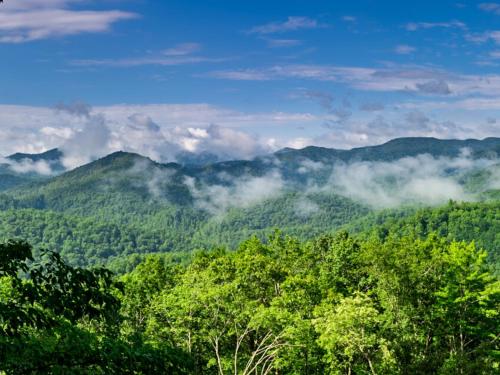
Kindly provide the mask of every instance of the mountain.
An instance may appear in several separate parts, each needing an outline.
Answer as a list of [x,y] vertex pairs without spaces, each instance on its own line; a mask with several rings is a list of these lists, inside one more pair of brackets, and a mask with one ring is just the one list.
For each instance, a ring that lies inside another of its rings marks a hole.
[[17,163],[29,162],[33,163],[37,163],[44,162],[48,164],[52,172],[52,173],[56,174],[65,171],[64,165],[62,164],[63,152],[56,148],[38,154],[16,153],[6,157],[7,159],[13,161]]
[[63,157],[63,153],[59,149],[55,148],[42,153],[36,154],[20,153],[16,153],[9,156],[6,158],[18,162],[25,160],[29,160],[35,162],[39,161],[56,162],[60,162],[61,158]]
[[500,155],[500,138],[486,138],[482,140],[471,139],[463,140],[442,140],[434,138],[416,137],[411,138],[398,138],[380,145],[355,148],[348,150],[331,149],[322,147],[310,146],[298,150],[290,148],[283,149],[274,154],[281,160],[295,160],[298,158],[307,158],[314,161],[325,162],[340,161],[344,162],[365,161],[391,161],[406,157],[411,157],[423,154],[429,154],[435,157],[458,157],[466,148],[470,151],[473,157],[495,157]]
[[23,185],[33,181],[33,179],[29,177],[20,175],[14,172],[6,165],[0,165],[0,192],[11,189],[17,186]]
[[346,225],[345,229],[352,233],[357,233],[366,238],[374,235],[382,240],[392,236],[402,237],[406,235],[415,235],[422,238],[434,233],[446,239],[470,242],[474,241],[477,246],[488,251],[491,263],[496,267],[496,274],[500,275],[500,216],[500,200],[492,200],[494,201],[480,202],[456,203],[452,202],[437,208],[428,207],[415,210],[396,210],[373,212]]
[[[117,152],[75,169],[45,179],[12,181],[9,188],[0,197],[0,237],[23,237],[37,246],[50,245],[74,265],[111,264],[122,258],[133,257],[152,252],[184,252],[217,245],[236,246],[240,241],[254,234],[263,238],[275,228],[281,228],[285,233],[307,239],[360,219],[382,207],[439,205],[449,199],[498,200],[500,185],[500,138],[490,138],[483,140],[440,140],[429,138],[402,138],[381,145],[347,150],[337,150],[311,146],[300,150],[287,149],[251,160],[238,160],[209,163],[159,163],[135,153]],[[58,162],[62,155],[57,149],[38,155],[16,154],[10,157],[17,160]],[[433,155],[404,164],[400,158],[412,158],[423,154]],[[358,161],[371,163],[368,168],[355,169]],[[469,155],[464,154],[463,148],[469,149]],[[452,158],[440,162],[439,157]],[[387,164],[377,167],[379,162],[396,164]],[[8,178],[1,181],[8,186]],[[342,166],[339,173],[335,166]]]
[[[62,152],[56,148],[39,154],[17,153],[7,156],[4,163],[0,164],[0,192],[28,184],[34,182],[39,182],[47,179],[50,174],[55,174],[62,173],[65,169],[62,163]],[[44,173],[40,173],[42,169]]]

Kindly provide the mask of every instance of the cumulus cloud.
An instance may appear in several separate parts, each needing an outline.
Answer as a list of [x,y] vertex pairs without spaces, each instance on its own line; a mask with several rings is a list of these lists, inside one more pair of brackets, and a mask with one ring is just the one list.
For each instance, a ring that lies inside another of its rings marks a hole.
[[[499,101],[492,98],[472,98],[459,101],[426,102],[422,101],[401,104],[398,111],[388,107],[383,114],[379,111],[385,108],[380,104],[363,106],[363,112],[354,113],[348,102],[341,99],[333,101],[332,96],[313,92],[305,99],[317,101],[323,113],[315,114],[304,112],[266,112],[248,113],[205,104],[120,105],[90,108],[84,103],[61,104],[54,108],[0,105],[0,145],[5,156],[16,152],[37,153],[62,146],[67,153],[66,165],[73,166],[118,150],[135,152],[161,162],[175,161],[176,155],[185,152],[197,154],[208,153],[222,159],[248,159],[286,147],[301,148],[310,145],[339,148],[349,148],[383,143],[396,137],[427,136],[439,138],[481,138],[498,135],[498,124],[476,119],[494,117],[494,112],[474,113],[474,118],[468,121],[461,115],[452,120],[435,113],[434,109],[459,109],[487,111],[500,109]],[[312,130],[306,135],[300,134],[299,127]],[[304,97],[305,90],[298,90],[300,97]],[[77,158],[81,149],[83,156]]]
[[110,152],[109,142],[112,134],[106,124],[105,117],[100,114],[90,116],[81,128],[75,130],[72,134],[60,148],[64,155],[62,163],[68,170],[89,162]]
[[91,110],[91,106],[88,104],[82,101],[75,101],[75,102],[67,104],[63,102],[58,103],[55,107],[57,111],[64,112],[69,113],[67,114],[85,117],[89,117],[90,115]]
[[138,14],[117,10],[74,10],[70,8],[71,4],[78,1],[72,0],[54,0],[50,1],[40,0],[27,0],[23,1],[8,1],[2,4],[2,12],[0,12],[0,43],[20,43],[84,33],[98,33],[110,30],[111,25],[119,21],[137,18]]
[[265,154],[271,150],[261,143],[257,137],[231,128],[226,128],[213,124],[205,129],[188,129],[189,137],[185,147],[188,151],[197,152],[213,152],[214,150],[225,159],[233,157],[247,159],[259,154]]
[[328,127],[329,131],[312,137],[305,142],[324,147],[342,148],[363,147],[361,146],[380,144],[399,137],[431,137],[443,139],[463,139],[472,138],[481,139],[491,136],[498,136],[498,125],[477,121],[477,114],[472,117],[470,121],[466,121],[460,113],[456,121],[441,119],[434,114],[430,116],[427,108],[417,103],[413,106],[402,107],[399,109],[412,108],[409,112],[387,110],[383,113],[375,113],[373,117],[369,117],[365,119],[353,118],[341,126],[336,126],[334,122]]
[[0,143],[3,148],[5,155],[17,152],[39,153],[58,146],[64,153],[64,165],[70,168],[119,150],[139,153],[161,162],[175,161],[178,153],[185,151],[198,154],[204,152],[216,155],[221,159],[249,159],[261,154],[266,154],[274,151],[280,147],[273,139],[259,136],[239,128],[251,128],[255,126],[279,126],[283,124],[307,124],[317,120],[317,116],[301,113],[244,113],[202,104],[190,105],[164,105],[91,107],[84,103],[58,104],[55,109],[19,106],[0,106],[2,117],[0,121]]

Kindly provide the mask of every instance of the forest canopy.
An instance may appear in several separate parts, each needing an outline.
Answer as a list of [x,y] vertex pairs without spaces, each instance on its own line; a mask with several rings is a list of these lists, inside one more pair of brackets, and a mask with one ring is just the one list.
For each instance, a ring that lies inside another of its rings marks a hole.
[[359,238],[341,232],[304,242],[277,232],[265,241],[251,236],[235,251],[228,252],[222,247],[197,252],[184,262],[164,255],[148,255],[132,272],[116,277],[104,269],[81,269],[66,265],[56,253],[45,251],[39,261],[32,259],[32,248],[26,243],[13,241],[0,245],[0,369],[9,374],[27,373],[136,374],[173,373],[186,374],[415,374],[498,373],[500,367],[499,344],[500,282],[486,262],[487,254],[472,242],[449,241],[432,233],[423,237],[413,235]]

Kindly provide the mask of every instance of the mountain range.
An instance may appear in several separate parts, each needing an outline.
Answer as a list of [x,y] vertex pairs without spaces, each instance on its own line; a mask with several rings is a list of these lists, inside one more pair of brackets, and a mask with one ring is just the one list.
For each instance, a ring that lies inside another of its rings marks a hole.
[[[382,145],[343,150],[310,146],[299,150],[288,148],[250,160],[213,161],[214,157],[204,154],[199,160],[192,155],[174,163],[159,163],[140,155],[127,152],[116,152],[69,171],[64,170],[64,153],[56,149],[39,154],[16,154],[6,157],[0,169],[0,237],[23,237],[38,247],[49,246],[60,252],[71,263],[80,265],[107,264],[151,252],[188,252],[196,248],[222,244],[232,247],[250,235],[264,236],[278,226],[287,233],[306,239],[344,226],[381,210],[410,214],[420,207],[441,205],[451,199],[461,201],[495,201],[500,195],[500,137],[481,140],[440,140],[432,138],[399,138]],[[52,174],[41,174],[26,166],[39,163],[50,166]]]

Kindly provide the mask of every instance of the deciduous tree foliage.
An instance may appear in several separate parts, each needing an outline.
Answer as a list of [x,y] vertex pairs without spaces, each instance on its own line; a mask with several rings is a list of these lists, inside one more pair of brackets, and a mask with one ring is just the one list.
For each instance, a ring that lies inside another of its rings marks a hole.
[[358,239],[342,232],[306,242],[276,232],[265,241],[252,237],[242,243],[236,251],[228,251],[221,247],[195,253],[188,261],[162,255],[150,255],[131,272],[118,277],[103,269],[80,269],[66,265],[57,254],[46,251],[40,260],[33,260],[30,246],[23,242],[10,242],[0,245],[0,369],[10,374],[35,373],[132,374],[419,374],[497,374],[500,368],[500,282],[486,262],[487,254],[472,242],[450,241],[433,233],[426,236],[412,234],[375,236]]
[[[395,237],[357,241],[344,232],[333,236],[327,236],[305,243],[276,234],[265,243],[254,237],[243,243],[237,252],[214,251],[198,253],[187,266],[160,265],[159,259],[149,260],[123,279],[131,289],[136,288],[137,293],[125,294],[124,306],[135,311],[150,342],[166,342],[189,353],[195,364],[194,373],[213,374],[327,374],[414,374],[497,373],[499,369],[499,332],[500,284],[485,263],[486,253],[477,249],[473,243],[449,242],[434,235],[421,239],[414,237]],[[137,295],[144,295],[144,287],[151,282],[150,275],[160,273],[163,287],[155,282],[138,304]]]
[[154,348],[140,340],[122,335],[120,313],[121,285],[108,270],[74,268],[65,264],[57,253],[45,251],[39,261],[34,262],[31,252],[31,246],[22,241],[11,241],[0,245],[0,371],[10,374],[93,374],[184,373],[189,361],[182,362],[182,353],[163,346]]

